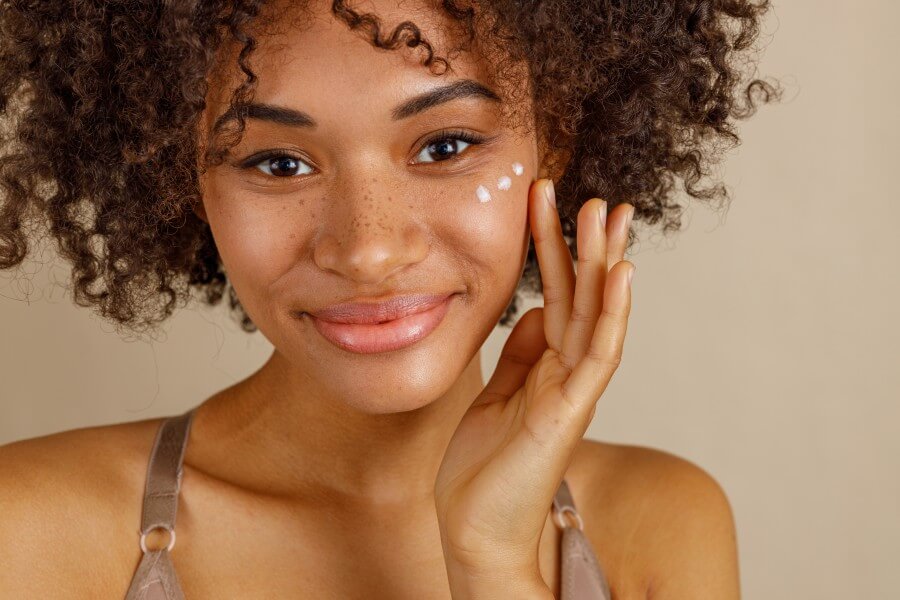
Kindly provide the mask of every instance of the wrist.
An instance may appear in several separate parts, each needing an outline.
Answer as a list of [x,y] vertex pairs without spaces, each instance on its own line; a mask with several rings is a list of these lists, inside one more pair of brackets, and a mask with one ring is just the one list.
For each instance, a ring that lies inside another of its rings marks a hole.
[[503,581],[497,580],[492,581],[476,580],[459,580],[451,581],[450,589],[452,600],[495,600],[503,598],[514,598],[518,600],[556,600],[548,586],[542,582],[541,584],[524,582],[515,578],[511,578]]
[[447,563],[447,569],[452,600],[495,600],[501,598],[513,598],[525,600],[555,600],[554,595],[541,576],[537,569],[523,573],[519,572],[506,572],[502,569],[482,569],[475,571],[465,567]]

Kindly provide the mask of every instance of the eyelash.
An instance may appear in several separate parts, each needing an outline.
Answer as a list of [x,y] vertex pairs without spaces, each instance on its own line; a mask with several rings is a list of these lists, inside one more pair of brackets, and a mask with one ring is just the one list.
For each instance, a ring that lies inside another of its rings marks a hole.
[[[419,153],[429,146],[437,142],[451,140],[460,140],[472,146],[480,145],[492,139],[485,136],[478,135],[465,130],[453,129],[438,132],[424,141],[420,147]],[[256,168],[266,161],[278,158],[289,158],[297,161],[306,162],[302,157],[296,156],[290,151],[281,149],[273,149],[251,157],[240,163],[240,168]],[[465,149],[448,159],[431,161],[431,163],[442,163],[451,161],[465,153]],[[292,175],[277,178],[287,179],[297,177],[301,175]]]
[[[476,146],[485,143],[489,138],[464,130],[456,129],[440,131],[426,140],[420,148],[420,151],[437,142],[441,141],[457,139],[466,142],[472,146]],[[452,159],[447,159],[442,161],[433,161],[436,162],[445,162]],[[453,158],[462,154],[456,154]]]

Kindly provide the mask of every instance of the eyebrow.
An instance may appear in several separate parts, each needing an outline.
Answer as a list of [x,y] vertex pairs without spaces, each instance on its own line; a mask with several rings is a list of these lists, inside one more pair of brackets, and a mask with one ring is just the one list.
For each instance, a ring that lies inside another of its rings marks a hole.
[[[493,90],[474,80],[463,79],[438,87],[406,100],[391,111],[391,116],[394,121],[405,119],[441,104],[454,100],[469,97],[479,97],[500,103],[500,98]],[[254,102],[244,105],[242,109],[245,118],[260,120],[295,127],[316,128],[317,122],[306,112],[282,106]],[[213,130],[218,131],[226,122],[238,119],[234,108],[229,108],[226,112],[219,116],[214,123]]]

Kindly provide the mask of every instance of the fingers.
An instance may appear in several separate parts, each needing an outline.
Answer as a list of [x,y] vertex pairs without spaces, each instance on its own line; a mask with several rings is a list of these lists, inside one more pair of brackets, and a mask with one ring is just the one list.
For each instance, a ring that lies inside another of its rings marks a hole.
[[577,282],[571,254],[565,241],[556,208],[547,202],[543,191],[553,192],[552,181],[539,179],[531,188],[530,204],[532,233],[543,284],[544,308],[543,314],[544,330],[547,346],[557,351],[561,362],[570,372],[565,384],[568,403],[584,405],[580,413],[593,415],[596,404],[620,362],[631,304],[631,289],[626,277],[634,268],[634,264],[623,260],[635,207],[626,203],[616,207],[603,222],[599,212],[605,202],[594,197],[583,205],[578,213],[577,240],[578,259]]
[[507,400],[523,385],[529,372],[542,355],[547,346],[543,329],[542,308],[531,308],[520,317],[505,343],[493,374],[482,392],[472,406]]
[[605,390],[611,378],[621,361],[628,320],[631,309],[631,286],[628,275],[633,272],[634,266],[632,262],[623,260],[614,265],[607,274],[607,283],[603,296],[603,307],[588,348],[581,360],[577,363],[567,379],[562,385],[564,395],[569,403],[579,414],[592,415],[597,401]]
[[602,300],[607,274],[606,202],[595,198],[586,202],[579,211],[577,229],[577,277],[574,294],[573,306],[560,350],[559,360],[567,369],[571,370],[587,349],[602,307]]
[[[591,199],[582,206],[578,216],[578,279],[586,278],[584,293],[578,294],[572,256],[563,236],[557,208],[548,203],[545,192],[555,196],[551,179],[538,179],[530,187],[530,223],[543,286],[545,336],[549,347],[562,354],[569,365],[575,364],[587,347],[600,308],[599,303],[602,293],[606,270],[623,259],[634,209],[632,205],[623,202],[611,212],[599,236],[595,224],[586,212],[603,202],[599,199]],[[565,342],[567,329],[574,318],[577,330],[570,335],[570,340]],[[589,304],[592,297],[597,305]],[[605,254],[598,246],[605,246]],[[604,263],[603,273],[599,274]]]
[[564,333],[570,318],[575,284],[575,275],[571,254],[563,237],[558,213],[555,207],[548,202],[545,192],[553,193],[551,179],[542,179],[536,181],[530,188],[530,223],[543,286],[543,317],[545,338],[549,347],[559,352],[562,346]]
[[578,261],[574,302],[569,324],[565,333],[559,361],[570,371],[587,350],[601,310],[603,294],[608,269],[623,259],[627,243],[634,207],[628,203],[617,206],[607,219],[600,218],[606,209],[602,200],[592,198],[580,209],[578,228]]

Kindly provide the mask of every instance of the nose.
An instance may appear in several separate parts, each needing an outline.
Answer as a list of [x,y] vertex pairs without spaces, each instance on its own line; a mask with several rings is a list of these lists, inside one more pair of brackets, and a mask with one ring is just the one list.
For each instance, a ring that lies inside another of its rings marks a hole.
[[369,188],[362,191],[342,193],[339,202],[329,202],[322,231],[313,251],[315,263],[320,268],[361,284],[380,284],[410,265],[420,262],[427,256],[429,245],[423,231],[425,217],[416,210],[417,204],[404,201],[396,190],[389,190]]

